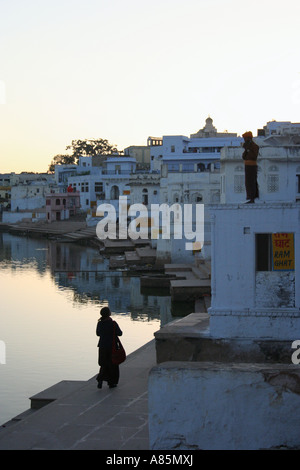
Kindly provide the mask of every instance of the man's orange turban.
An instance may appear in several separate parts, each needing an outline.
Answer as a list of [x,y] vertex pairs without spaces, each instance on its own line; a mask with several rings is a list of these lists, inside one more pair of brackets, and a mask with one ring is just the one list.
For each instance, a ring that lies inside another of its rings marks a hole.
[[245,132],[242,136],[244,139],[253,138],[253,135],[251,131],[247,131],[249,132]]

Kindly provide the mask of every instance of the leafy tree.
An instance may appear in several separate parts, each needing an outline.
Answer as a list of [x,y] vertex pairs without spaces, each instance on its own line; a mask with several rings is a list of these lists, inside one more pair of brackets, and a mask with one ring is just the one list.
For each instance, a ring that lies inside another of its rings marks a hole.
[[71,144],[66,149],[72,151],[72,155],[77,159],[81,156],[92,156],[102,154],[111,154],[117,151],[117,148],[112,145],[105,139],[93,139],[91,140],[73,140]]
[[56,164],[77,164],[80,156],[93,156],[103,154],[111,154],[117,151],[117,148],[109,143],[107,139],[87,139],[85,140],[73,140],[70,145],[66,146],[66,150],[71,150],[73,154],[69,155],[56,155],[51,162],[49,166],[49,171],[53,172]]
[[54,172],[55,168],[55,165],[59,164],[63,165],[64,164],[74,164],[75,162],[75,157],[72,155],[64,155],[58,154],[60,155],[56,155],[52,160],[50,165],[49,166],[49,172]]

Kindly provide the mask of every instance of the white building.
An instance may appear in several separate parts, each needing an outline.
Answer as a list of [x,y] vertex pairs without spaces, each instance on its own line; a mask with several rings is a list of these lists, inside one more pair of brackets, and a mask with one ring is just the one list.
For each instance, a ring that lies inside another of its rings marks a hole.
[[155,171],[161,170],[162,164],[167,164],[169,172],[192,172],[197,171],[201,172],[220,167],[220,155],[221,149],[225,146],[241,146],[243,139],[232,133],[220,133],[213,127],[211,118],[207,118],[205,127],[196,134],[193,134],[189,137],[180,135],[168,136],[164,136],[160,139],[152,138],[148,138],[148,144],[150,148],[151,169]]
[[[206,258],[210,258],[210,228],[209,205],[220,202],[220,176],[219,172],[221,149],[225,146],[233,145],[240,148],[243,140],[234,133],[224,132],[220,134],[213,125],[213,120],[209,116],[206,120],[205,126],[196,133],[189,136],[164,136],[160,138],[149,137],[148,141],[151,151],[151,168],[153,172],[159,172],[161,176],[160,197],[160,203],[167,203],[171,205],[175,203],[184,204],[205,204],[205,239],[201,254]],[[185,247],[186,239],[176,240],[172,236],[170,240],[157,240],[157,255],[161,262],[175,262],[194,263],[196,251],[186,251]]]
[[[180,204],[183,212],[185,203],[195,206],[195,204],[204,204],[204,244],[201,251],[201,255],[207,259],[210,259],[210,225],[209,208],[211,204],[217,204],[220,200],[220,187],[219,170],[215,170],[213,166],[208,170],[201,172],[195,171],[187,172],[168,172],[167,165],[163,165],[160,184],[160,204],[168,203],[171,206],[175,204]],[[181,262],[194,264],[197,251],[186,251],[186,239],[175,239],[172,232],[171,240],[163,240],[161,239],[157,241],[157,257],[166,263],[172,262],[177,263]],[[193,223],[193,231],[197,228]]]
[[50,181],[42,181],[34,180],[28,183],[20,183],[17,185],[11,187],[11,210],[3,212],[2,220],[6,223],[14,223],[25,219],[29,219],[33,221],[45,219],[46,215],[45,207],[46,205],[46,195],[58,189],[58,188],[54,180]]
[[98,204],[108,203],[114,205],[118,211],[119,196],[128,196],[128,203],[130,200],[130,188],[129,184],[130,176],[136,172],[136,161],[134,158],[118,156],[109,156],[104,159],[100,166],[92,166],[93,157],[82,157],[79,161],[79,166],[77,175],[68,178],[68,182],[75,190],[80,192],[80,198],[81,208],[88,213],[89,224],[93,224],[97,223],[96,212]]
[[300,290],[299,286],[300,268],[300,253],[297,249],[300,237],[300,206],[296,203],[287,203],[283,202],[248,205],[227,204],[217,206],[211,210],[212,216],[212,245],[213,249],[212,266],[212,300],[209,312],[211,334],[218,337],[261,338],[292,340],[300,338]]
[[61,191],[65,191],[68,185],[68,178],[77,175],[78,169],[78,165],[72,164],[62,165],[56,164],[58,165],[55,165],[54,177],[57,184],[60,187]]
[[[210,207],[212,252],[211,261],[211,306],[206,313],[199,315],[193,331],[188,331],[187,322],[176,338],[185,337],[185,344],[191,359],[173,362],[162,363],[151,371],[149,383],[149,423],[150,445],[151,450],[170,449],[244,450],[300,448],[300,400],[299,391],[300,375],[299,362],[293,362],[294,351],[300,344],[300,253],[298,249],[300,237],[300,206],[298,202],[298,189],[299,147],[262,147],[259,159],[261,199],[258,203],[248,205],[240,204],[241,193],[234,193],[234,176],[240,172],[236,167],[241,163],[241,149],[225,149],[222,154],[222,191],[223,203]],[[160,398],[163,389],[168,400],[162,404]],[[270,174],[277,178],[268,179]],[[192,344],[197,345],[193,351]]]
[[[259,153],[257,161],[258,167],[258,175],[259,197],[255,202],[259,203],[284,201],[288,201],[292,202],[300,200],[300,124],[296,123],[271,121],[266,124],[263,129],[258,129],[258,136],[253,139],[259,146]],[[234,148],[230,146],[221,149],[221,168],[220,172],[221,182],[221,203],[236,203],[243,202],[246,198],[245,188],[244,163],[242,158],[243,148]]]
[[138,173],[136,174],[131,174],[129,183],[130,185],[130,200],[131,204],[142,204],[149,207],[153,204],[160,204],[160,175],[156,173]]
[[[300,146],[273,146],[260,146],[259,154],[257,162],[258,166],[258,175],[259,197],[255,202],[257,203],[270,202],[276,202],[284,200],[292,202],[300,200]],[[244,162],[242,158],[243,149],[227,147],[221,150],[221,168],[220,172],[221,186],[221,203],[240,203],[246,200],[245,183]]]
[[300,145],[300,123],[293,123],[289,121],[278,121],[274,120],[267,123],[262,129],[258,129],[258,136],[263,138],[268,145],[269,141],[271,145],[273,145],[276,137],[280,136],[283,137],[291,137],[296,144],[294,137],[298,137],[297,141]]

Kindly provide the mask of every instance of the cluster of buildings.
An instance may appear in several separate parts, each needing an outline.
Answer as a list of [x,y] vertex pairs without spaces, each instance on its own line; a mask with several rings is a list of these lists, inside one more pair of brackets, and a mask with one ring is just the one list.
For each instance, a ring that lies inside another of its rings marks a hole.
[[[244,166],[242,158],[242,147],[243,139],[235,133],[220,132],[214,127],[212,118],[208,117],[203,128],[190,136],[176,135],[157,137],[149,137],[145,146],[131,146],[114,155],[103,155],[80,157],[77,165],[56,165],[54,174],[0,174],[0,203],[2,210],[2,223],[14,223],[26,220],[50,222],[67,219],[78,212],[85,213],[87,225],[96,225],[99,220],[97,216],[97,208],[100,204],[107,203],[114,205],[118,214],[119,196],[126,196],[128,205],[142,204],[150,208],[152,204],[187,204],[202,203],[205,208],[205,242],[201,254],[210,259],[211,231],[210,206],[216,204],[241,203],[245,201]],[[270,121],[262,129],[258,129],[254,139],[260,148],[258,163],[259,204],[284,201],[295,202],[300,201],[300,123]],[[182,260],[191,261],[195,255],[193,251],[189,253],[183,248],[184,244],[171,237],[167,240],[154,241],[158,258],[166,262],[170,261],[177,262]]]

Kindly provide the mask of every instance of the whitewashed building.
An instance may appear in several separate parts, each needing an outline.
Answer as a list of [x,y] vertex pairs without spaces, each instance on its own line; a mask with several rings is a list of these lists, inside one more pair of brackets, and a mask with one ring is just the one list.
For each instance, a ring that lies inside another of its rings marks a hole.
[[28,183],[20,183],[11,187],[11,210],[3,212],[2,220],[6,223],[14,223],[25,219],[29,219],[33,221],[42,220],[46,218],[46,213],[45,209],[46,203],[46,195],[59,189],[54,181],[43,181],[34,180]]
[[62,165],[59,164],[55,165],[54,176],[55,180],[61,191],[65,191],[67,189],[68,183],[68,178],[77,175],[78,171],[78,165],[74,164],[69,164],[65,165],[61,164]]
[[297,249],[300,237],[300,204],[283,202],[247,205],[228,204],[217,206],[211,210],[212,216],[212,243],[213,247],[212,268],[212,299],[210,311],[210,326],[212,335],[220,337],[263,338],[292,340],[300,338],[300,254]]
[[151,170],[160,171],[163,164],[166,164],[169,172],[199,172],[220,168],[220,155],[221,149],[225,146],[240,146],[244,140],[235,133],[226,133],[228,132],[219,133],[213,125],[212,119],[210,117],[206,119],[206,125],[197,133],[193,134],[189,137],[180,135],[164,136],[160,139],[156,138],[148,138],[148,144],[150,147],[150,154]]
[[[167,203],[171,205],[177,203],[182,204],[204,204],[205,210],[205,240],[200,256],[210,259],[210,228],[209,205],[220,202],[220,163],[221,149],[225,146],[236,146],[240,149],[243,140],[234,133],[223,132],[219,133],[213,125],[213,120],[208,117],[203,128],[189,137],[185,136],[164,136],[160,138],[149,137],[148,141],[151,151],[151,168],[153,172],[159,172],[161,176],[160,193],[160,204]],[[162,262],[177,262],[191,263],[195,262],[196,251],[189,251],[185,249],[186,239],[178,240],[171,236],[170,240],[158,239],[157,244],[157,257]]]
[[[217,204],[220,200],[220,187],[219,170],[214,169],[213,165],[209,170],[198,172],[197,170],[189,172],[168,172],[168,168],[166,164],[162,167],[160,186],[160,204],[168,203],[171,206],[175,204],[180,204],[183,214],[185,203],[194,206],[198,204],[204,204],[204,244],[201,250],[201,256],[210,260],[210,225],[209,208],[211,204]],[[186,241],[184,237],[181,239],[175,239],[172,232],[169,240],[158,239],[157,244],[157,256],[160,261],[167,263],[171,262],[178,263],[182,262],[194,264],[197,251],[186,251]],[[196,230],[195,220],[194,218],[192,228]]]
[[160,183],[161,179],[159,174],[155,173],[145,173],[141,173],[131,174],[129,183],[130,187],[130,200],[131,204],[142,204],[150,208],[151,204],[159,204],[160,200]]
[[[80,200],[82,209],[86,211],[91,210],[94,212],[99,201],[103,202],[116,201],[120,195],[130,195],[129,182],[130,175],[135,172],[136,164],[135,159],[127,157],[107,157],[102,167],[91,166],[89,172],[87,167],[82,166],[83,161],[81,161],[80,173],[78,172],[77,176],[68,177],[68,182],[76,191],[80,191]],[[81,171],[84,167],[87,171]]]
[[[300,207],[298,193],[299,148],[291,145],[287,147],[262,146],[258,162],[261,197],[255,204],[241,204],[241,192],[234,192],[235,176],[240,174],[241,149],[223,149],[221,160],[221,193],[222,203],[210,207],[211,225],[211,304],[207,314],[198,314],[193,331],[185,326],[176,339],[184,337],[189,359],[172,361],[158,365],[150,374],[149,387],[149,422],[150,448],[154,450],[165,449],[249,450],[268,449],[294,449],[300,447],[300,397],[299,393],[300,373],[299,363],[300,329],[300,241]],[[159,399],[163,390],[168,399],[163,405]]]
[[[258,168],[259,199],[255,200],[255,203],[275,202],[286,201],[294,202],[300,199],[300,145],[286,146],[268,146],[261,143],[257,160]],[[244,160],[242,158],[243,149],[239,148],[225,147],[221,152],[220,186],[222,203],[240,203],[246,201]]]

